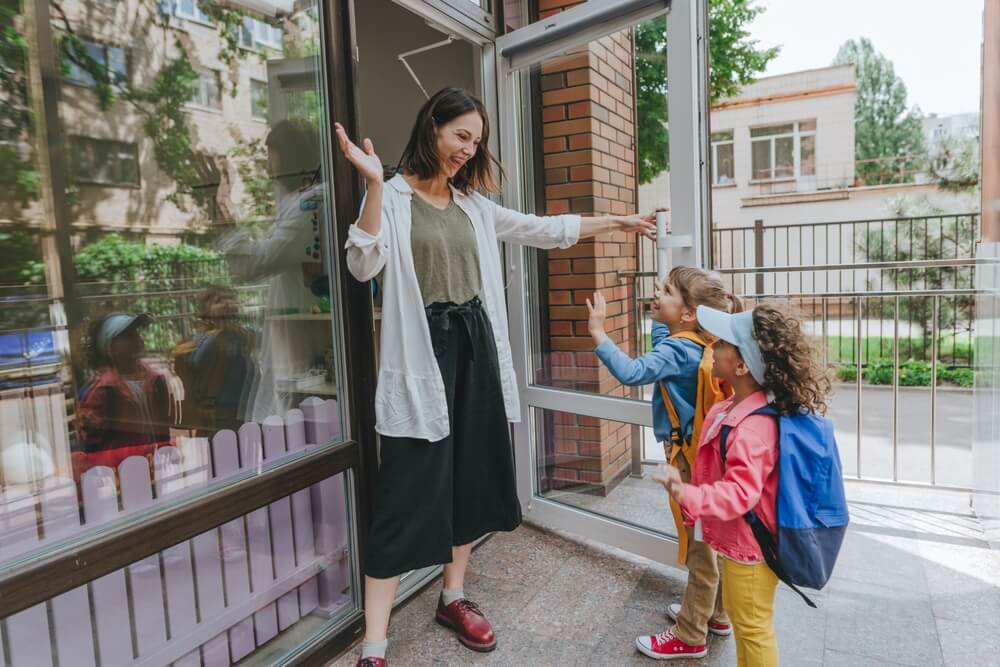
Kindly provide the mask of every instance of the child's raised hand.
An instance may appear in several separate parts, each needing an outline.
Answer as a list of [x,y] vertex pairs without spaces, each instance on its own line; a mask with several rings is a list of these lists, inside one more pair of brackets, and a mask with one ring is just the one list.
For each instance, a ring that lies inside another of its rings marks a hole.
[[652,475],[652,479],[661,484],[671,497],[678,503],[683,499],[684,491],[684,483],[679,472],[674,466],[668,465],[661,465],[656,472]]
[[606,337],[605,323],[607,315],[607,305],[603,296],[599,291],[595,291],[593,295],[593,302],[589,299],[586,300],[589,315],[588,324],[588,331],[599,345]]

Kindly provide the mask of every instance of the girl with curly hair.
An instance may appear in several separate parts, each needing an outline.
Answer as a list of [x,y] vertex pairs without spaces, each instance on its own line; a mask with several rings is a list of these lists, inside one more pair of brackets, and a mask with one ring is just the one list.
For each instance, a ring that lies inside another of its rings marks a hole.
[[[695,471],[690,483],[684,483],[676,469],[664,465],[657,479],[681,508],[687,522],[701,521],[703,540],[720,554],[723,603],[734,626],[738,665],[770,666],[779,664],[773,618],[774,600],[778,579],[768,566],[744,515],[752,509],[772,534],[776,531],[776,499],[778,480],[778,425],[773,416],[752,413],[770,403],[780,414],[825,413],[832,383],[816,357],[799,318],[786,308],[762,303],[751,311],[731,314],[701,306],[697,310],[698,325],[718,338],[714,346],[713,374],[735,389],[731,399],[717,403],[706,416],[699,444]],[[720,451],[722,427],[730,427],[724,464]]]

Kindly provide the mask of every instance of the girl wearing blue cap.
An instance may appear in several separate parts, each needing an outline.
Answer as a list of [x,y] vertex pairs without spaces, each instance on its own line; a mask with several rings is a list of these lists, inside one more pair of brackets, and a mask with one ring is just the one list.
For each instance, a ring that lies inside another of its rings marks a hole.
[[[743,515],[753,509],[770,532],[775,533],[779,427],[772,416],[752,413],[770,403],[781,415],[802,411],[824,414],[831,384],[796,316],[774,305],[762,304],[750,311],[733,315],[702,306],[696,311],[699,324],[716,337],[713,373],[733,387],[734,397],[716,404],[706,417],[697,454],[697,464],[691,483],[685,483],[675,469],[665,466],[657,479],[680,506],[688,522],[702,521],[704,540],[720,554],[723,601],[734,625],[738,665],[768,666],[779,664],[773,617],[774,597],[778,579],[770,569]],[[722,427],[730,427],[725,464],[719,451]]]

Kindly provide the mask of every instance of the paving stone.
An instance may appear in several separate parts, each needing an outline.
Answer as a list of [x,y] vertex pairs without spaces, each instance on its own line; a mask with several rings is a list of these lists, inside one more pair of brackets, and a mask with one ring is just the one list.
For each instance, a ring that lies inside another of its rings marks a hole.
[[[687,573],[629,554],[525,525],[512,533],[496,535],[474,553],[465,592],[482,606],[498,631],[499,645],[495,653],[479,654],[464,648],[450,632],[432,621],[441,580],[434,582],[394,613],[389,629],[391,665],[397,666],[486,665],[632,665],[649,667],[654,663],[634,649],[634,636],[666,629],[665,606],[681,596]],[[783,666],[943,665],[1000,665],[1000,554],[975,546],[850,531],[834,578],[823,592],[810,592],[820,607],[812,610],[791,590],[780,584],[776,596],[776,628]],[[711,637],[706,659],[671,664],[711,667],[735,665],[735,640]],[[332,665],[351,667],[357,658],[356,647]]]

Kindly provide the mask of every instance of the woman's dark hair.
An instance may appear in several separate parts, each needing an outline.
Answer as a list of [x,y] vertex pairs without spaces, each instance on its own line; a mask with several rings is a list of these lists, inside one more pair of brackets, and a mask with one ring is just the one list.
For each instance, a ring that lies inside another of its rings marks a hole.
[[282,173],[277,176],[280,178],[298,178],[314,177],[320,167],[321,155],[320,136],[316,127],[306,119],[294,117],[277,122],[265,139],[265,145],[268,150],[277,154]]
[[489,122],[485,108],[481,101],[463,90],[450,87],[439,91],[428,100],[419,111],[408,142],[400,162],[405,171],[411,172],[421,179],[430,179],[440,171],[440,158],[436,149],[436,128],[446,125],[456,118],[470,112],[477,112],[482,119],[483,129],[481,140],[475,153],[451,179],[452,185],[465,194],[475,190],[496,192],[499,188],[491,168],[495,163],[503,176],[502,167],[489,150],[488,143],[490,133]]

